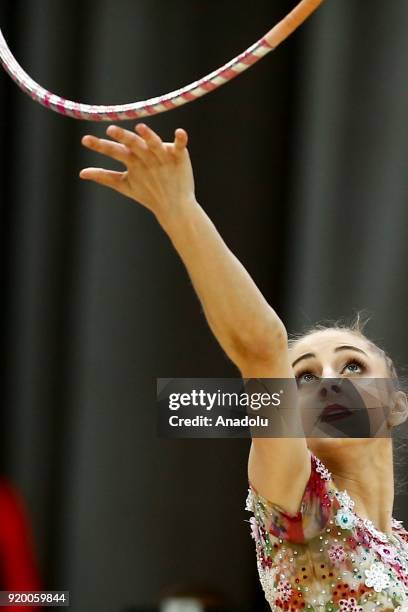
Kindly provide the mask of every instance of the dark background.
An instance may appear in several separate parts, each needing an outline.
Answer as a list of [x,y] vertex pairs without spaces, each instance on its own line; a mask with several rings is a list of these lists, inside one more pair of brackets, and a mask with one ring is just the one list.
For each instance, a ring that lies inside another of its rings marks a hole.
[[[64,118],[31,101],[3,71],[0,76],[1,184],[2,389],[1,432],[2,470],[23,492],[32,521],[40,566],[46,588],[70,590],[74,612],[106,612],[154,606],[162,590],[177,583],[199,583],[223,590],[232,605],[260,611],[266,608],[257,577],[254,547],[245,510],[248,440],[169,440],[156,438],[156,377],[224,377],[240,375],[211,334],[185,268],[152,213],[115,192],[78,178],[79,169],[93,165],[117,167],[80,146],[84,133],[103,135],[107,125]],[[147,121],[167,141],[178,126],[188,129],[198,199],[231,249],[237,255],[292,333],[325,318],[349,317],[360,308],[374,314],[366,330],[402,366],[406,365],[408,293],[406,282],[408,206],[407,164],[408,142],[407,108],[408,4],[405,0],[327,0],[306,24],[273,53],[231,83],[193,103]],[[1,0],[0,25],[12,51],[25,70],[41,85],[67,98],[97,104],[131,102],[170,91],[200,77],[237,55],[269,30],[295,3],[287,0],[214,0],[85,0],[68,3],[57,0]],[[408,521],[406,497],[398,496],[393,516]],[[132,130],[135,122],[121,122]]]

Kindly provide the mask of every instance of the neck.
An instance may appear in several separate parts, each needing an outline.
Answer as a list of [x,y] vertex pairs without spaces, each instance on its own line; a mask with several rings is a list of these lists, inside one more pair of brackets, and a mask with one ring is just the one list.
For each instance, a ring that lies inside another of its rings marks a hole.
[[392,534],[392,516],[394,497],[394,480],[392,442],[392,438],[375,438],[367,439],[363,438],[360,445],[357,439],[353,439],[351,444],[339,439],[336,444],[326,445],[316,453],[332,474],[333,481],[340,491],[346,489],[350,496],[355,502],[354,511],[358,516],[371,520],[375,527],[388,535]]

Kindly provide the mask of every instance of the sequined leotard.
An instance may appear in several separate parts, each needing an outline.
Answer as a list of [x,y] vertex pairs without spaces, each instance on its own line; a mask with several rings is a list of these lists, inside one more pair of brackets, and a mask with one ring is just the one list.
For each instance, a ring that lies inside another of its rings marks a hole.
[[392,535],[388,535],[376,529],[370,520],[359,517],[353,510],[354,502],[345,490],[339,491],[331,478],[331,474],[320,460],[310,451],[311,473],[302,498],[300,510],[293,515],[260,495],[250,481],[246,507],[253,515],[249,520],[256,549],[258,572],[265,596],[273,611],[290,610],[305,610],[323,612],[366,612],[370,610],[408,612],[408,533],[401,522],[392,517]]

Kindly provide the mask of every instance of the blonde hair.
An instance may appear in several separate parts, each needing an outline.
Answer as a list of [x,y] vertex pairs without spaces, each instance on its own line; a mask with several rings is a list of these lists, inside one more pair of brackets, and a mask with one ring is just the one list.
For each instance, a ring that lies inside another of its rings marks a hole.
[[389,355],[380,347],[366,336],[364,329],[372,316],[368,314],[364,315],[364,311],[357,311],[353,318],[349,321],[343,318],[332,320],[328,319],[324,322],[317,323],[309,327],[302,332],[288,335],[288,344],[290,349],[300,340],[318,331],[327,330],[333,330],[348,331],[365,340],[372,350],[380,354],[384,359],[391,378],[398,380],[398,376],[396,368],[393,361]]

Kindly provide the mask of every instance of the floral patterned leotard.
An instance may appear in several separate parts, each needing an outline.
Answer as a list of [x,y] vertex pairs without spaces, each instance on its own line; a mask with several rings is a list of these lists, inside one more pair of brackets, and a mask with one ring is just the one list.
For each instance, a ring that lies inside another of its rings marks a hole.
[[392,536],[378,530],[370,520],[359,517],[353,510],[354,502],[345,490],[339,491],[331,478],[331,474],[319,459],[309,450],[311,461],[311,473],[304,492],[299,511],[293,515],[260,495],[250,481],[246,507],[253,515],[249,520],[252,536],[255,542],[259,578],[267,600],[273,611],[290,610],[305,610],[323,612],[342,611],[346,612],[391,611],[408,612],[408,533],[401,522],[392,517]]

